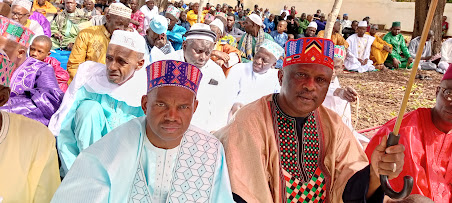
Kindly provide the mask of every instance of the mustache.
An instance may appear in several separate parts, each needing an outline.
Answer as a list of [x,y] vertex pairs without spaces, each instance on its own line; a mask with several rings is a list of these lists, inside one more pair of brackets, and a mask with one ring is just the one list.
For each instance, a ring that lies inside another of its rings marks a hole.
[[314,91],[310,91],[305,89],[304,90],[297,92],[296,91],[296,96],[298,97],[302,97],[308,99],[310,99],[316,101],[318,98],[318,96],[314,94]]

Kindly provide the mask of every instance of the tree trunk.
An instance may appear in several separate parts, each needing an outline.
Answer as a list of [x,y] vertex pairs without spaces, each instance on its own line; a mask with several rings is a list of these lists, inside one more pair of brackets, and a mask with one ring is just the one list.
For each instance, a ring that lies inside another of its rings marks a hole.
[[168,0],[156,0],[154,1],[156,6],[159,8],[159,12],[162,12],[166,10],[168,4]]
[[329,39],[331,39],[332,34],[333,30],[333,27],[336,21],[338,15],[341,8],[342,2],[342,0],[335,0],[335,2],[331,11],[332,12],[328,14],[327,23],[325,27],[325,29],[324,38]]
[[[434,39],[432,47],[433,55],[440,53],[442,41],[442,18],[444,10],[446,4],[446,0],[439,0],[438,5],[436,9],[432,24],[430,29],[434,31]],[[415,12],[414,27],[412,37],[414,38],[421,35],[423,30],[424,25],[431,2],[431,0],[416,0],[415,5]]]
[[201,18],[203,17],[202,14],[203,8],[202,6],[204,1],[202,0],[200,0],[199,4],[198,13],[197,19],[197,23],[201,23]]

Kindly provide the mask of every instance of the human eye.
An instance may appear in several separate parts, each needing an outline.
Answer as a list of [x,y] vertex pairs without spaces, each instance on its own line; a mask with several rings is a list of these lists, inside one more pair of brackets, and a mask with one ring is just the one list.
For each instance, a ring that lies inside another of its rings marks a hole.
[[182,105],[178,107],[183,110],[188,109],[189,109],[189,105]]
[[155,104],[157,107],[165,107],[165,104],[160,102],[159,102]]
[[306,74],[301,72],[297,72],[299,73],[296,73],[296,77],[301,78],[306,78],[309,76]]
[[108,61],[112,61],[113,59],[113,57],[108,55],[106,57],[107,62]]

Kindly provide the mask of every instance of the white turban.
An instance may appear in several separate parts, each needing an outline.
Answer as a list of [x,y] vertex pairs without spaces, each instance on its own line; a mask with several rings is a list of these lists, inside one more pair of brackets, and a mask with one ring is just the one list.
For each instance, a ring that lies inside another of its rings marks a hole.
[[219,19],[218,18],[216,19],[209,24],[212,25],[217,26],[220,30],[223,35],[224,30],[224,26],[223,22]]
[[20,6],[24,8],[30,12],[32,7],[32,2],[28,0],[14,0],[12,3],[11,7],[14,6]]
[[317,23],[315,22],[310,22],[308,26],[309,27],[316,28],[317,30]]

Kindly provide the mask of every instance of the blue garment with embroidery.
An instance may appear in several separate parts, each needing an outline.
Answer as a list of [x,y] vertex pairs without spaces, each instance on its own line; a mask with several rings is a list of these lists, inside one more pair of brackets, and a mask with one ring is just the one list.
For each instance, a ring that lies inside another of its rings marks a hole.
[[267,17],[264,21],[265,28],[264,29],[265,32],[272,31],[276,30],[275,29],[275,25],[274,21],[271,22]]
[[285,46],[285,44],[288,40],[288,36],[287,34],[283,32],[282,34],[281,34],[277,32],[279,31],[275,30],[271,32],[271,35],[275,41],[277,43],[282,47],[284,48]]

